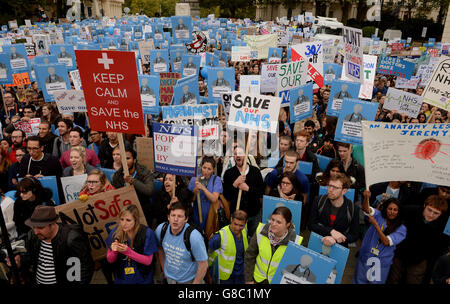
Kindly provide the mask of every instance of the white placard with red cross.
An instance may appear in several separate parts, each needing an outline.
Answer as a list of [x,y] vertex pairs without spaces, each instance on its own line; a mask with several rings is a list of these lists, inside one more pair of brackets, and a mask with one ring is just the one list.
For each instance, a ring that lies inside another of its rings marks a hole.
[[136,134],[145,134],[144,120],[141,101],[137,69],[134,52],[110,51],[80,50],[76,50],[75,52],[87,108],[90,120],[91,128],[96,131],[113,132]]

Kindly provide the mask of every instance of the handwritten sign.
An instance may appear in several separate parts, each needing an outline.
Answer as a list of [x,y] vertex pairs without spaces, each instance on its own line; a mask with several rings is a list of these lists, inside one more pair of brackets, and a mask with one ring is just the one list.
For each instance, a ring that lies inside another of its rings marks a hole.
[[170,104],[174,93],[174,89],[173,89],[177,82],[177,80],[181,78],[181,73],[159,73],[160,79],[160,105],[166,105]]
[[282,97],[282,103],[289,103],[289,90],[296,87],[300,86],[306,83],[307,79],[307,71],[308,65],[306,61],[302,60],[283,64],[279,64],[277,71],[277,92],[276,96]]
[[78,199],[79,193],[83,187],[87,178],[87,174],[81,174],[83,175],[78,175],[65,177],[61,177],[61,184],[63,189],[65,201],[70,202]]
[[77,200],[57,206],[55,211],[60,215],[59,222],[73,224],[82,224],[84,230],[88,235],[91,247],[91,255],[96,262],[106,257],[107,249],[108,248],[105,241],[117,222],[121,210],[125,207],[132,204],[137,206],[140,214],[140,222],[145,225],[147,224],[144,214],[133,186],[128,186],[119,189],[100,193],[92,196],[85,202]]
[[155,170],[154,169],[153,150],[153,138],[139,137],[138,136],[135,140],[136,143],[137,161],[151,171]]
[[411,181],[424,182],[441,185],[450,186],[450,164],[449,160],[450,150],[450,138],[449,136],[450,124],[421,124],[387,123],[363,121],[362,125],[366,182],[367,186],[377,183],[388,181],[408,180]]
[[351,80],[357,82],[363,82],[363,60],[362,37],[363,37],[361,28],[359,29],[348,27],[343,27],[343,32],[344,52],[344,64],[346,68],[345,76]]
[[446,56],[441,56],[440,60],[436,66],[432,76],[428,84],[425,88],[423,94],[425,102],[438,107],[447,111],[450,110],[450,57]]
[[14,123],[13,124],[15,128],[21,130],[25,132],[27,137],[34,135],[38,135],[39,131],[40,118],[34,118],[27,121],[18,121]]
[[84,96],[83,91],[73,90],[59,90],[61,91],[56,91],[53,95],[55,99],[58,109],[60,113],[69,112],[87,112],[85,99]]
[[423,97],[418,95],[406,92],[390,87],[387,92],[386,99],[384,103],[383,108],[390,110],[395,110],[401,114],[405,114],[415,119],[419,113],[421,106],[423,102]]

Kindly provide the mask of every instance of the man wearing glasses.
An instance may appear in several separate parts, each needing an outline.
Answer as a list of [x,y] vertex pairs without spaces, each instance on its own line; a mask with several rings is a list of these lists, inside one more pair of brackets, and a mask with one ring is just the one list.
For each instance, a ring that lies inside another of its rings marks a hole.
[[344,196],[350,186],[350,180],[347,176],[342,175],[330,179],[328,183],[328,194],[317,197],[314,201],[311,207],[311,211],[308,224],[309,230],[317,233],[322,236],[322,243],[327,246],[331,246],[337,243],[348,248],[348,244],[354,242],[358,239],[359,231],[359,207],[350,200]]
[[23,157],[20,163],[19,168],[18,176],[20,177],[31,176],[37,178],[45,176],[52,176],[61,177],[62,173],[62,168],[58,158],[55,157],[50,154],[42,152],[45,149],[39,136],[32,136],[28,138],[26,146],[29,153]]

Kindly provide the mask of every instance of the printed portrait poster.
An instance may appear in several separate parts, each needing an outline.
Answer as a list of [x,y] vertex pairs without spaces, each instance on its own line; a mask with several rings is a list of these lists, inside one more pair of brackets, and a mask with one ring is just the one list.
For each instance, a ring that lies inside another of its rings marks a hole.
[[363,135],[364,157],[366,180],[367,186],[380,182],[404,180],[422,182],[441,185],[450,186],[450,164],[449,160],[450,150],[449,123],[427,124],[384,123],[367,121],[363,123]]
[[211,67],[218,67],[219,65],[219,57],[217,55],[210,53],[206,53],[205,61],[205,65]]
[[172,36],[174,39],[175,43],[190,43],[192,40],[192,36],[191,34],[193,30],[192,21],[192,17],[190,16],[173,16],[171,17],[172,29]]
[[281,98],[265,95],[260,95],[248,94],[237,91],[233,91],[228,118],[228,125],[236,128],[240,128],[258,131],[263,131],[272,133],[276,133],[278,129],[278,117],[281,105]]
[[450,56],[441,56],[439,61],[436,65],[433,73],[427,85],[424,90],[422,96],[424,96],[424,102],[428,103],[439,108],[449,111],[450,109],[450,87],[449,83],[450,77]]
[[174,87],[174,93],[171,105],[195,104],[200,104],[200,97],[199,90],[198,81],[197,77],[189,77],[188,80],[184,81],[179,80]]
[[30,66],[29,68],[28,58],[25,46],[24,44],[13,44],[11,45],[4,45],[2,46],[3,52],[8,54],[12,71],[11,70],[12,74],[25,72],[29,72]]
[[10,58],[8,54],[6,53],[0,53],[0,84],[2,85],[9,84],[13,84],[12,71],[10,64]]
[[281,63],[282,55],[282,48],[269,47],[268,59],[267,62],[270,63]]
[[281,206],[289,208],[292,214],[292,222],[294,225],[295,230],[297,235],[300,235],[301,220],[302,204],[300,201],[288,200],[271,196],[263,195],[263,202],[262,221],[264,224],[270,221],[273,210]]
[[331,82],[331,86],[330,95],[327,107],[327,116],[339,116],[340,111],[342,106],[343,98],[357,98],[360,90],[361,83],[353,82],[351,81],[335,80]]
[[217,55],[219,58],[218,66],[221,67],[227,67],[228,65],[228,54],[224,51],[222,51],[214,50],[214,55]]
[[232,67],[229,68],[225,67],[216,67],[212,68],[208,68],[208,98],[210,101],[214,101],[219,104],[221,95],[226,93],[230,93],[235,90],[235,69]]
[[182,58],[181,66],[182,70],[182,77],[188,77],[194,75],[198,75],[199,73],[201,58],[199,55],[183,55]]
[[325,284],[340,284],[344,273],[347,260],[349,253],[349,249],[341,245],[336,243],[331,247],[323,245],[322,240],[323,237],[318,234],[312,231],[308,243],[308,248],[314,251],[332,259],[336,260],[336,264],[330,274]]
[[159,91],[160,78],[158,74],[154,75],[139,75],[139,84],[143,113],[148,114],[158,115],[160,111],[159,102]]
[[401,114],[405,114],[413,118],[417,118],[418,115],[423,102],[423,97],[415,94],[410,93],[390,87],[389,87],[387,92],[385,101],[383,105],[383,109],[394,110]]
[[153,23],[152,26],[152,35],[153,39],[159,41],[164,40],[164,34],[163,25],[160,23]]
[[331,85],[331,84],[333,80],[337,80],[341,78],[342,68],[342,66],[338,64],[332,63],[323,63],[323,67],[324,83],[326,85]]
[[313,105],[313,84],[311,81],[310,83],[291,89],[289,94],[290,104],[290,123],[294,123],[307,118],[312,117]]
[[66,65],[62,63],[56,63],[58,64],[39,65],[35,65],[34,67],[39,87],[42,89],[44,96],[45,102],[55,101],[53,94],[55,91],[62,90],[70,90],[71,88],[70,82]]
[[33,58],[34,62],[34,63],[30,65],[40,64],[51,64],[58,63],[58,60],[56,56],[54,55],[43,55],[41,56],[37,56]]
[[183,49],[179,48],[175,49],[171,48],[169,54],[170,52],[170,60],[172,71],[173,72],[181,73],[182,69],[181,71],[182,56],[184,55]]
[[327,257],[303,246],[290,241],[274,275],[271,284],[325,284],[337,261]]
[[151,74],[168,72],[169,70],[169,57],[168,50],[166,49],[156,49],[154,50],[150,50],[150,60]]
[[32,37],[32,39],[36,46],[36,55],[46,55],[50,53],[50,49],[49,47],[51,43],[49,35],[45,34],[34,34]]
[[254,94],[260,94],[261,79],[261,75],[240,75],[240,79],[239,91]]
[[450,236],[450,216],[449,219],[448,218],[447,223],[445,227],[444,232],[446,235]]
[[354,99],[344,98],[341,110],[338,117],[338,122],[334,140],[347,143],[361,145],[362,143],[362,127],[361,122],[365,120],[374,121],[379,104],[376,102],[370,102]]
[[105,241],[110,233],[117,223],[120,212],[127,206],[132,204],[137,206],[140,214],[140,222],[145,225],[147,224],[145,217],[135,190],[133,186],[127,186],[121,188],[90,196],[85,203],[76,199],[68,203],[57,206],[56,211],[59,216],[58,222],[66,224],[82,224],[84,232],[88,233],[91,247],[91,254],[95,262],[105,258],[108,249]]
[[64,63],[69,71],[75,70],[77,68],[74,50],[74,46],[70,44],[57,44],[53,45],[50,45],[50,51],[52,55],[56,55],[57,59],[59,63]]

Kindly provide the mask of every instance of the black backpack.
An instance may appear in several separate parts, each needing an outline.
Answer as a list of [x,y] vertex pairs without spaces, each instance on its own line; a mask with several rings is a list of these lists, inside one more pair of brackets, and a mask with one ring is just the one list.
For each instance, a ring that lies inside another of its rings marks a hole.
[[[183,236],[183,240],[186,247],[191,256],[192,261],[195,261],[195,259],[192,252],[190,240],[190,236],[193,231],[196,230],[202,235],[205,245],[206,250],[208,251],[208,239],[202,229],[198,227],[195,223],[189,223],[189,225],[186,229]],[[165,222],[162,227],[161,232],[160,239],[162,244],[164,238],[168,228],[169,224],[168,222]]]
[[[346,212],[348,224],[348,228],[346,229],[345,233],[348,233],[350,229],[350,225],[354,214],[354,206],[352,202],[348,204],[347,203],[347,208]],[[326,200],[329,197],[326,195],[321,195],[318,202],[318,215],[320,216],[325,206]]]

